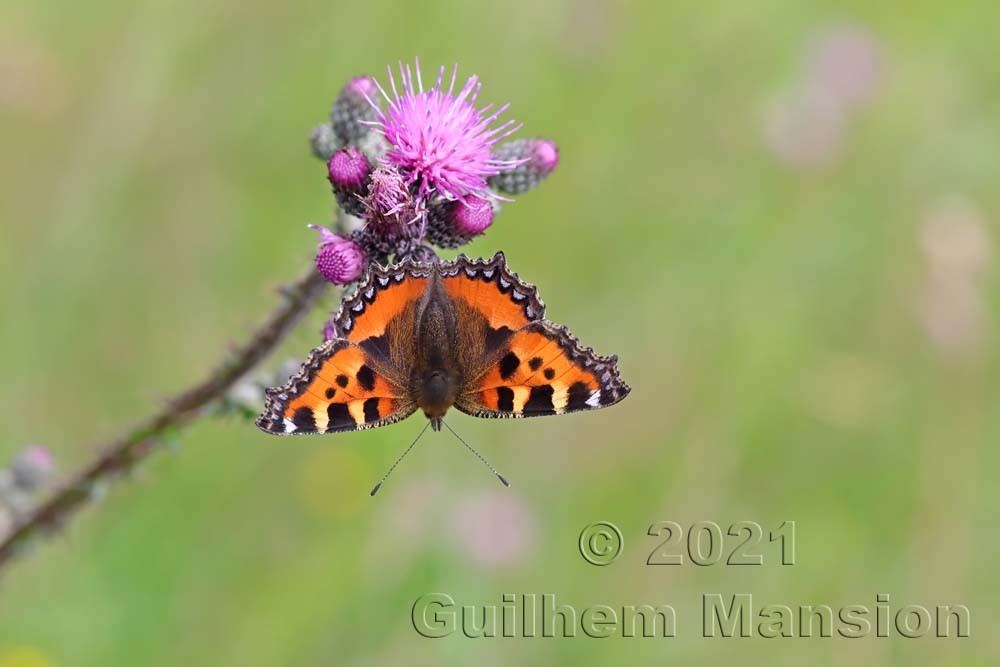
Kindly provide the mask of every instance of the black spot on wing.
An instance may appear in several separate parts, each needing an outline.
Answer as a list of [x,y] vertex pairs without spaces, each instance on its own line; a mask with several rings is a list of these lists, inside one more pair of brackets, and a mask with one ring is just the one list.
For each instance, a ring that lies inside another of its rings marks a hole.
[[512,330],[505,326],[497,328],[489,328],[486,333],[485,338],[485,347],[487,353],[491,353],[501,348],[513,334]]
[[555,370],[552,368],[546,368],[543,373],[544,377],[548,380],[553,380],[555,376]]
[[543,362],[541,358],[536,356],[529,360],[529,366],[532,371],[537,371],[541,366]]
[[366,391],[372,391],[375,387],[375,375],[371,368],[366,365],[362,365],[358,370],[356,376],[360,386]]
[[342,388],[345,388],[348,384],[349,381],[347,376],[343,374],[339,374],[335,379],[336,383]]
[[540,386],[532,387],[527,401],[524,406],[523,412],[533,414],[555,414],[554,405],[552,399],[554,391],[552,385],[542,385]]
[[335,396],[336,392],[336,390],[332,387],[328,387],[325,391],[325,396],[327,399],[331,399]]
[[509,351],[500,361],[499,368],[501,378],[505,380],[509,378],[516,371],[520,364],[520,359],[513,351]]
[[586,402],[591,394],[590,389],[586,383],[578,381],[571,385],[568,390],[566,411],[584,410],[589,407]]
[[345,427],[355,427],[356,423],[354,419],[350,414],[347,404],[343,403],[332,403],[327,407],[328,420],[327,431],[332,430],[341,429]]
[[303,431],[316,431],[316,425],[312,409],[306,406],[300,406],[294,413],[292,420],[298,430]]
[[513,390],[507,387],[499,387],[497,390],[497,402],[498,410],[504,412],[513,412],[514,408],[514,394]]
[[363,405],[365,422],[369,423],[380,420],[379,405],[379,398],[373,397],[366,400]]

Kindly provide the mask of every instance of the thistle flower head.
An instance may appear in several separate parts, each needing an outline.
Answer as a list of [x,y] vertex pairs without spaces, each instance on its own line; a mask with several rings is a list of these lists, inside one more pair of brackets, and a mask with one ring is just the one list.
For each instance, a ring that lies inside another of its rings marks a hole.
[[372,170],[371,166],[365,154],[356,147],[348,146],[334,153],[328,161],[328,177],[333,187],[360,193],[363,189],[364,182]]
[[493,222],[494,210],[490,201],[471,194],[465,201],[439,202],[431,208],[428,217],[427,237],[430,242],[442,248],[454,248],[462,246],[483,233]]
[[538,186],[556,167],[559,161],[559,153],[557,145],[551,140],[540,138],[520,139],[506,142],[496,149],[497,158],[516,164],[489,179],[489,185],[500,192],[516,195],[526,192]]
[[328,162],[328,177],[339,205],[346,212],[353,215],[358,215],[363,211],[359,197],[365,192],[368,179],[372,171],[372,167],[367,157],[361,150],[354,146],[347,146],[333,153]]
[[360,141],[369,133],[370,129],[366,123],[373,121],[376,117],[367,100],[376,93],[376,89],[373,78],[366,76],[358,76],[351,79],[341,91],[334,103],[330,113],[330,127],[342,144],[356,144]]
[[351,239],[335,234],[325,227],[314,225],[308,226],[320,232],[321,240],[315,262],[318,270],[327,280],[335,284],[346,284],[357,280],[362,274],[367,263],[364,251],[358,243]]
[[489,201],[472,195],[464,202],[457,202],[453,214],[453,219],[456,230],[465,235],[471,237],[481,234],[492,224],[494,212],[492,206]]
[[361,199],[362,215],[368,223],[357,238],[371,255],[378,256],[405,254],[419,243],[424,234],[426,215],[426,204],[414,197],[404,178],[394,166],[381,165],[372,172],[367,194]]
[[415,199],[407,185],[404,177],[394,168],[382,165],[375,169],[372,173],[367,195],[362,199],[365,210],[363,217],[375,223],[389,222],[409,225],[421,222],[423,217],[423,205]]
[[325,323],[322,329],[322,333],[324,340],[330,340],[338,336],[338,332],[335,323],[337,313],[335,310]]
[[372,106],[376,111],[376,121],[370,123],[384,136],[390,147],[384,159],[387,164],[395,166],[405,175],[406,185],[414,187],[417,199],[425,200],[434,195],[450,200],[463,200],[470,194],[484,196],[489,192],[486,179],[515,164],[510,161],[497,158],[492,151],[494,145],[521,127],[510,120],[494,127],[490,127],[509,106],[505,104],[494,111],[491,104],[477,110],[474,105],[481,86],[476,76],[469,78],[456,94],[457,64],[446,90],[443,86],[445,69],[441,66],[435,85],[426,91],[423,87],[418,60],[415,65],[416,80],[409,65],[399,64],[400,91],[392,71],[388,69],[389,86],[392,96],[376,81],[379,91],[388,104],[384,112],[370,99]]

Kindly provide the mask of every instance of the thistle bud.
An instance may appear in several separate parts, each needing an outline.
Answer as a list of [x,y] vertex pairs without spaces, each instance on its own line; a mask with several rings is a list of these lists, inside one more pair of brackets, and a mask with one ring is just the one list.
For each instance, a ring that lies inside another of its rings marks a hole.
[[342,147],[342,143],[335,133],[331,125],[327,123],[323,123],[314,127],[310,136],[310,147],[313,154],[318,158],[327,161],[331,158],[334,153]]
[[515,165],[490,178],[489,183],[492,188],[504,193],[514,195],[521,194],[538,186],[557,167],[559,159],[558,148],[553,141],[537,138],[510,141],[500,145],[495,152],[497,158]]
[[431,207],[428,213],[427,238],[430,242],[442,248],[455,248],[467,243],[473,238],[482,234],[492,223],[494,215],[493,207],[489,201],[478,196],[470,195],[463,201],[443,202]]
[[358,215],[363,212],[363,207],[359,198],[367,190],[367,183],[372,171],[372,167],[367,157],[357,148],[350,145],[333,153],[328,162],[328,176],[338,203],[345,212],[354,215]]
[[335,312],[324,324],[322,330],[323,340],[329,340],[338,337],[338,332],[335,323]]
[[338,96],[330,112],[331,125],[334,132],[343,144],[356,144],[370,132],[370,127],[361,121],[376,121],[376,111],[368,100],[374,98],[377,89],[374,80],[367,76],[359,76],[352,79],[347,83]]
[[360,245],[353,240],[333,233],[327,228],[315,225],[308,226],[320,232],[321,240],[315,260],[318,271],[331,283],[342,285],[352,282],[360,278],[367,262],[364,252]]
[[15,458],[10,467],[14,483],[18,488],[24,491],[31,491],[42,485],[51,475],[54,469],[54,460],[52,455],[46,448],[39,446],[29,446]]

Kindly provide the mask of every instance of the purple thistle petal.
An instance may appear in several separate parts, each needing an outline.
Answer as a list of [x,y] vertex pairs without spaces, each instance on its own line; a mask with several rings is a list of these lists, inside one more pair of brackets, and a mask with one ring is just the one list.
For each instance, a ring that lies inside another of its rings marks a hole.
[[412,186],[417,199],[424,201],[436,195],[448,200],[463,200],[470,195],[484,197],[490,194],[487,179],[512,166],[510,161],[497,158],[493,153],[493,146],[520,128],[520,124],[510,121],[491,127],[510,105],[505,104],[496,109],[489,105],[477,110],[474,105],[482,87],[477,76],[470,76],[456,95],[457,64],[453,69],[448,88],[444,89],[445,67],[440,67],[434,87],[424,90],[418,59],[413,67],[398,63],[398,76],[388,67],[388,91],[376,80],[375,85],[388,104],[382,111],[369,96],[377,120],[369,123],[386,138],[391,147],[383,161],[399,169],[407,186]]

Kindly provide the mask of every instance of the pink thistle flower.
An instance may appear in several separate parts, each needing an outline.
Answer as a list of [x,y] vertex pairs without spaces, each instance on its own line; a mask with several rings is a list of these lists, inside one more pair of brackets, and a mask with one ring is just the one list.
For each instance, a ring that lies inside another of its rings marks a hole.
[[509,120],[495,127],[490,127],[509,106],[505,104],[491,113],[492,104],[477,110],[474,105],[481,86],[476,76],[469,77],[458,93],[454,93],[457,74],[456,64],[447,91],[442,87],[445,69],[441,66],[435,86],[424,91],[418,61],[415,62],[416,82],[409,65],[398,64],[403,93],[398,90],[391,68],[387,68],[392,98],[376,80],[376,85],[388,104],[384,113],[369,97],[369,101],[376,112],[377,120],[369,123],[381,133],[391,146],[383,161],[398,168],[405,174],[407,186],[415,186],[417,199],[425,200],[435,194],[449,200],[463,200],[469,195],[485,196],[489,191],[486,179],[518,163],[496,157],[492,151],[494,145],[519,129],[520,125]]
[[331,183],[334,187],[349,191],[353,194],[362,192],[365,181],[372,170],[371,166],[365,154],[355,147],[350,146],[337,151],[328,162],[328,176]]
[[492,224],[494,212],[492,206],[488,200],[472,195],[463,202],[456,202],[452,204],[451,220],[457,233],[470,238],[481,234]]
[[489,185],[502,192],[514,195],[521,194],[535,188],[555,169],[559,162],[559,153],[557,145],[553,141],[541,138],[511,140],[498,147],[496,154],[498,158],[507,160],[517,166],[504,170],[489,180]]
[[431,242],[443,248],[455,248],[465,244],[475,237],[481,235],[493,223],[494,211],[490,201],[471,194],[465,201],[443,202],[432,207],[428,219],[427,235]]
[[322,329],[322,333],[324,340],[330,340],[338,337],[338,331],[335,324],[335,320],[337,315],[336,309],[325,323]]
[[361,199],[362,215],[368,222],[361,235],[364,245],[377,255],[404,254],[422,239],[426,220],[426,205],[413,196],[403,176],[394,166],[381,165],[372,172],[367,195]]
[[406,184],[404,177],[395,168],[380,166],[372,172],[368,193],[363,199],[365,211],[363,217],[377,224],[415,225],[423,221],[425,213],[423,205],[414,198]]
[[360,278],[367,263],[364,251],[358,243],[351,239],[333,233],[327,228],[315,225],[308,226],[320,232],[321,240],[318,252],[315,259],[316,266],[320,273],[330,282],[339,285],[350,283]]
[[353,215],[359,215],[363,210],[359,197],[364,193],[369,177],[372,172],[372,166],[363,152],[354,146],[349,146],[339,150],[332,155],[328,162],[328,177],[338,203],[344,211]]

